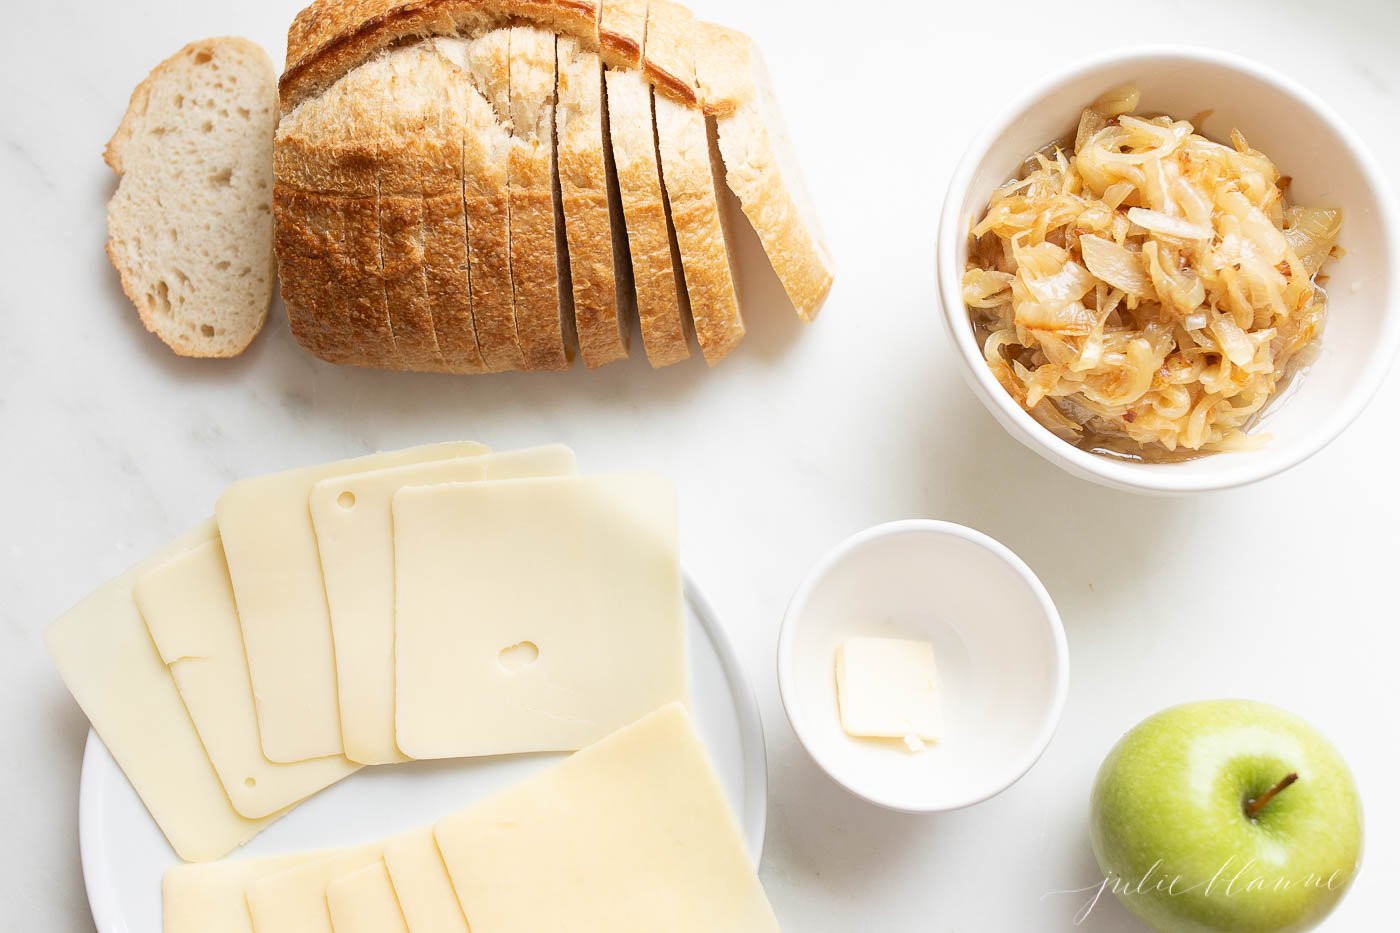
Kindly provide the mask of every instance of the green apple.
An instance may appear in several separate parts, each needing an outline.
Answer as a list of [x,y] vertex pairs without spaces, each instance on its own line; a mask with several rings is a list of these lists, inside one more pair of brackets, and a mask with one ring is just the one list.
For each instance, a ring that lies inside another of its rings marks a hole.
[[1186,704],[1163,711],[1138,725],[1115,746],[1100,769],[1091,797],[1091,838],[1106,884],[1134,914],[1160,933],[1293,933],[1316,927],[1344,895],[1360,863],[1363,830],[1361,805],[1351,773],[1337,751],[1318,731],[1292,714],[1265,704],[1236,699]]

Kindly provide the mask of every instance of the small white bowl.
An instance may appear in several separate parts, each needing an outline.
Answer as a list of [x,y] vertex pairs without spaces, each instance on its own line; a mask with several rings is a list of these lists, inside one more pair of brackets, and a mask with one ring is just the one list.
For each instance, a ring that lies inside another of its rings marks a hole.
[[[1400,344],[1400,224],[1386,175],[1359,139],[1326,104],[1295,83],[1256,63],[1222,52],[1198,48],[1154,47],[1119,51],[1086,61],[1048,78],[996,116],[970,145],[951,181],[940,224],[938,251],[939,287],[945,323],[970,386],[998,421],[1022,443],[1072,474],[1115,488],[1153,494],[1179,494],[1235,487],[1258,481],[1296,465],[1329,444],[1357,417],[1381,385]],[[1291,194],[1299,204],[1342,208],[1345,257],[1328,265],[1329,314],[1318,357],[1293,391],[1267,411],[1261,428],[1274,437],[1262,450],[1207,456],[1180,464],[1147,464],[1118,460],[1080,450],[1054,436],[1026,413],[997,382],[986,365],[960,294],[971,224],[983,214],[993,189],[1014,176],[1029,153],[1073,132],[1083,107],[1108,88],[1131,81],[1142,90],[1142,109],[1183,117],[1213,110],[1199,130],[1211,137],[1224,138],[1235,127],[1293,178]]]
[[[1060,719],[1068,683],[1068,651],[1060,618],[1046,590],[1022,560],[981,532],[941,521],[909,520],[873,527],[848,539],[818,562],[791,600],[783,620],[778,649],[778,681],[786,714],[800,742],[822,770],[847,790],[877,805],[903,812],[937,812],[969,806],[1002,792],[1026,773],[1045,751]],[[845,639],[862,636],[927,639],[934,647],[943,702],[944,738],[913,754],[898,741],[851,738],[842,730],[836,693],[835,653]]]

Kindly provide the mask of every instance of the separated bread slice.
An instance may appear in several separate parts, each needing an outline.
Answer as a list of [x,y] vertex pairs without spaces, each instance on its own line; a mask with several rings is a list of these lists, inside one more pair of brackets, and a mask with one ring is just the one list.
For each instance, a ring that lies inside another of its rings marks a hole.
[[[463,181],[462,196],[467,223],[468,266],[475,334],[485,365],[494,372],[522,369],[524,364],[516,330],[510,268],[509,132],[509,34],[503,29],[475,39],[437,39],[435,48],[455,67],[451,82],[459,96],[462,113],[461,160]],[[497,95],[489,100],[482,90],[495,88]]]
[[422,85],[418,75],[431,53],[418,44],[396,49],[366,67],[385,66],[389,77],[380,91],[384,99],[381,121],[382,136],[376,161],[380,189],[379,212],[385,294],[399,355],[411,369],[419,371],[442,371],[448,368],[438,344],[427,292],[424,216],[424,178],[427,95],[441,92]]
[[761,55],[749,36],[708,22],[699,25],[697,44],[697,75],[705,110],[714,116],[728,184],[758,234],[771,263],[802,319],[810,321],[817,315],[833,282],[833,264],[794,154]]
[[[292,331],[299,343],[315,355],[330,362],[389,369],[403,369],[397,353],[383,287],[376,158],[385,70],[369,65],[346,76],[321,95],[284,117],[278,129],[275,159],[279,270]],[[293,230],[320,230],[329,247],[316,258],[323,258],[324,269],[305,270],[303,258],[290,240]]]
[[526,370],[567,370],[571,355],[565,340],[564,317],[567,290],[560,287],[567,274],[567,256],[560,253],[556,217],[556,183],[554,154],[555,34],[529,25],[509,28],[510,56],[509,86],[512,135],[509,163],[511,250],[511,265],[517,333]]
[[606,108],[615,170],[625,222],[638,318],[645,352],[653,368],[670,365],[690,357],[682,303],[684,293],[669,227],[655,131],[651,89],[638,68],[645,42],[647,0],[604,0],[600,13],[600,41],[604,57],[614,64],[605,69]]
[[[658,83],[654,97],[656,131],[661,155],[662,177],[670,209],[673,231],[680,255],[691,316],[701,351],[708,364],[714,365],[736,347],[745,334],[724,211],[718,197],[718,161],[704,113],[695,106],[676,99]],[[652,62],[663,62],[670,81],[683,85],[696,94],[693,39],[696,22],[688,9],[669,0],[652,0],[649,7],[645,56],[648,74],[653,74]]]
[[624,304],[620,284],[626,280],[626,256],[617,247],[625,243],[625,232],[612,211],[602,97],[602,68],[599,54],[582,48],[578,38],[563,36],[557,42],[558,102],[555,110],[558,173],[565,226],[576,332],[580,354],[586,366],[591,369],[628,356],[627,331],[620,312]]
[[192,43],[155,68],[132,94],[129,107],[103,158],[122,180],[108,205],[108,254],[145,326],[181,356],[228,358],[244,352],[266,321],[274,286],[272,145],[277,116],[276,70],[257,45],[240,38],[214,38]]

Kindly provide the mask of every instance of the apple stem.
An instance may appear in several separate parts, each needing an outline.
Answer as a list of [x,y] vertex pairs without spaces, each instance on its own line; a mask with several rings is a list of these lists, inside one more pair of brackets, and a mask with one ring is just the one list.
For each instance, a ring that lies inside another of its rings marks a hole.
[[1252,820],[1256,819],[1259,813],[1280,793],[1297,781],[1299,776],[1296,772],[1287,775],[1269,790],[1258,798],[1249,800],[1245,808],[1246,816]]

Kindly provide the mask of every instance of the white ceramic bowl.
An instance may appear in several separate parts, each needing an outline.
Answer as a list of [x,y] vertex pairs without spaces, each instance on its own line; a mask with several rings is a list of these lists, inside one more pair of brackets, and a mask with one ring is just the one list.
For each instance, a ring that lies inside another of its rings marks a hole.
[[[999,422],[1022,443],[1073,474],[1115,488],[1155,494],[1177,494],[1234,487],[1261,480],[1300,463],[1332,441],[1359,414],[1379,388],[1400,345],[1400,231],[1394,199],[1381,168],[1357,137],[1326,104],[1295,83],[1260,65],[1223,52],[1197,48],[1155,47],[1120,51],[1085,61],[1041,82],[993,119],[971,144],[952,178],[941,218],[938,249],[939,287],[945,322],[970,386]],[[1152,465],[1118,460],[1082,451],[1055,437],[1022,410],[992,377],[975,338],[960,293],[971,223],[982,215],[993,189],[1013,177],[1029,153],[1072,132],[1083,108],[1105,90],[1130,81],[1142,89],[1142,109],[1187,117],[1212,110],[1199,131],[1220,139],[1237,126],[1253,146],[1268,154],[1293,181],[1291,192],[1297,203],[1343,208],[1344,224],[1340,242],[1347,254],[1328,266],[1330,310],[1319,357],[1289,396],[1267,410],[1262,429],[1274,436],[1261,450],[1209,456],[1185,463]]]
[[[1061,716],[1068,682],[1068,654],[1064,631],[1052,600],[1030,569],[1008,549],[979,532],[943,521],[911,520],[878,526],[847,539],[819,562],[795,594],[784,617],[778,648],[778,681],[786,714],[801,744],[835,782],[868,801],[890,809],[909,812],[944,811],[972,805],[1000,793],[1026,773],[1046,749]],[[855,635],[923,639],[933,643],[942,691],[945,733],[941,741],[912,754],[898,741],[851,738],[841,728],[835,681],[835,652],[840,643]]]

